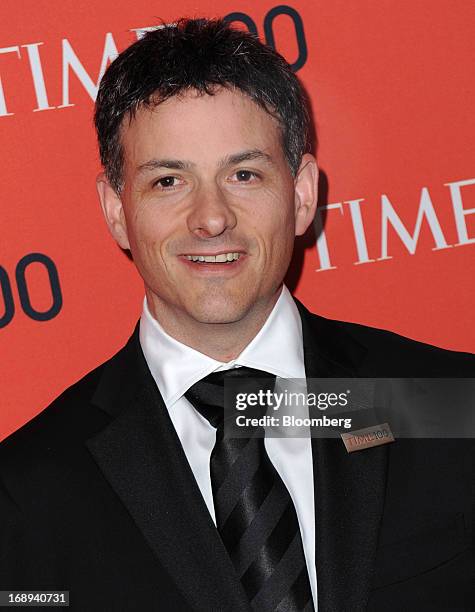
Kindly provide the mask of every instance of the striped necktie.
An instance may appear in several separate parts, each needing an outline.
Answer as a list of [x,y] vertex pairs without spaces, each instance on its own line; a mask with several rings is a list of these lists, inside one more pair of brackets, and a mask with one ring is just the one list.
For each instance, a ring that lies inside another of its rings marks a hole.
[[243,367],[211,374],[191,387],[185,395],[199,413],[207,419],[216,430],[216,441],[210,458],[210,469],[217,528],[253,609],[257,612],[279,612],[314,611],[313,604],[297,515],[289,492],[269,458],[265,449],[263,431],[259,426],[248,430],[249,438],[232,438],[225,435],[224,422],[224,382],[245,378],[247,387],[250,378],[254,389],[274,389],[275,376],[261,371]]

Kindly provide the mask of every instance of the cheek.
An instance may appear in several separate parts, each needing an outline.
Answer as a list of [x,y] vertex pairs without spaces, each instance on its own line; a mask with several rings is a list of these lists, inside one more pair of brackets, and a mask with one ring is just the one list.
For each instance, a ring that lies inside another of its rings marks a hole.
[[163,250],[166,245],[166,234],[161,233],[163,229],[156,224],[149,222],[143,219],[136,219],[131,232],[129,230],[129,240],[133,257],[136,262],[141,261],[145,267],[150,262],[155,263],[162,260]]
[[261,224],[257,226],[256,234],[260,243],[264,258],[262,263],[266,268],[280,270],[284,265],[288,265],[293,248],[294,241],[293,224],[293,219],[281,216],[272,220],[268,219],[266,221],[262,220]]
[[156,210],[152,207],[143,205],[137,207],[131,220],[133,239],[137,247],[141,249],[153,249],[155,252],[160,246],[173,231],[170,225],[170,220],[160,211]]

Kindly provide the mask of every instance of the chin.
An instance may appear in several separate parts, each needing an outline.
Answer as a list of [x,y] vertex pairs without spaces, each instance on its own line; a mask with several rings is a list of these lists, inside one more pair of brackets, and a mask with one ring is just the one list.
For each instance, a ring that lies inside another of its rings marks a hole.
[[229,303],[229,301],[209,301],[203,300],[200,304],[196,304],[188,310],[189,315],[199,323],[218,324],[234,323],[242,319],[247,313],[249,309],[245,304],[239,303]]

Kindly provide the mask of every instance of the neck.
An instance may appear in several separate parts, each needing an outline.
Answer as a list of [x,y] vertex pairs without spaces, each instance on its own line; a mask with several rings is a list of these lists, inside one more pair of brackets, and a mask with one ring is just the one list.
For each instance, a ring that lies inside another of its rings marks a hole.
[[281,293],[282,285],[272,297],[264,303],[256,303],[240,320],[227,323],[205,323],[197,321],[183,311],[171,309],[164,304],[159,302],[146,290],[148,308],[152,315],[159,323],[165,332],[180,342],[218,361],[226,363],[236,358],[252,340],[263,326],[275,305]]

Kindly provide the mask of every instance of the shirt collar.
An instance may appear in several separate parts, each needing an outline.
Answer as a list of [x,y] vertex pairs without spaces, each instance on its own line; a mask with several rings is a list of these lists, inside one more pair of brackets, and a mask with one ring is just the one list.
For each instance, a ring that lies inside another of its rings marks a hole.
[[193,384],[215,371],[230,369],[234,367],[245,366],[262,370],[283,378],[304,378],[305,374],[301,319],[296,305],[288,289],[284,286],[273,309],[262,327],[254,338],[234,360],[224,363],[216,360],[178,341],[168,334],[151,314],[145,297],[140,322],[140,342],[147,364],[168,408],[174,404]]

